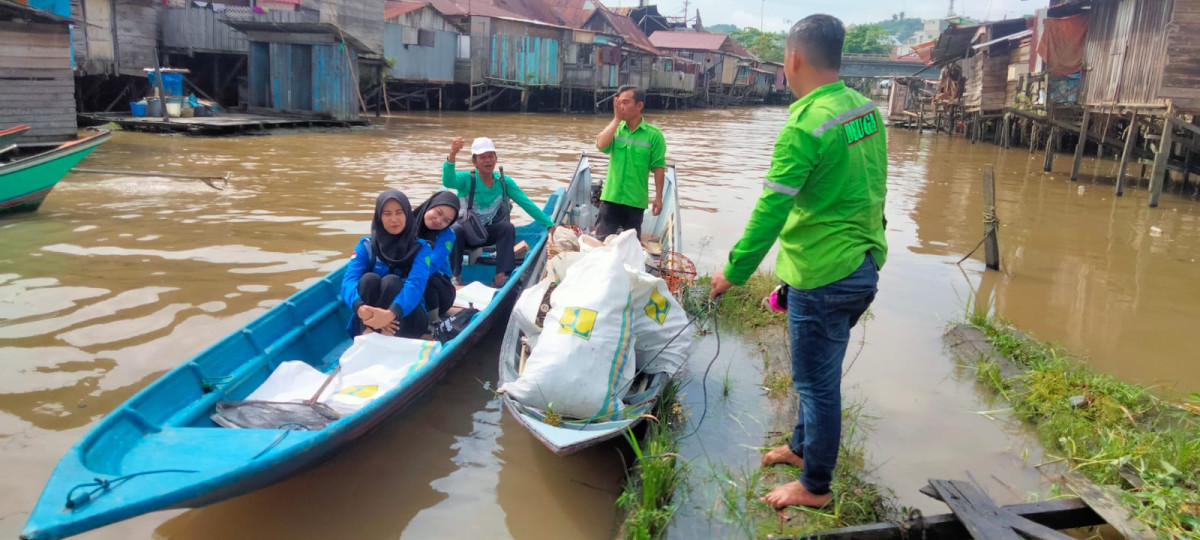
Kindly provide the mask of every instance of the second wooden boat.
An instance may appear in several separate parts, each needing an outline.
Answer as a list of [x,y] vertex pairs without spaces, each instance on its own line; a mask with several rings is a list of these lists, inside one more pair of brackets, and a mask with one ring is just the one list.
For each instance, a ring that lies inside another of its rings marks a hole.
[[0,213],[36,210],[59,181],[96,148],[113,136],[110,131],[90,137],[66,143],[51,150],[6,163],[0,163]]

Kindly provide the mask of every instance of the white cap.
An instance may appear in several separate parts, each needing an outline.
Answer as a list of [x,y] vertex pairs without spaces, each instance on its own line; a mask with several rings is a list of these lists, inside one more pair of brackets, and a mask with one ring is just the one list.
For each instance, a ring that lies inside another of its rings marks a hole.
[[496,151],[495,145],[491,139],[486,137],[479,137],[474,140],[472,144],[471,151],[472,156],[478,155],[483,153]]

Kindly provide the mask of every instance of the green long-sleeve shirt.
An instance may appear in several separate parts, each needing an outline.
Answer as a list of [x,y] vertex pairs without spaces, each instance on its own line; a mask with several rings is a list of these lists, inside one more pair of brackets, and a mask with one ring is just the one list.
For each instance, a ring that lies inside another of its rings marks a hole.
[[790,117],[777,137],[771,164],[764,186],[744,233],[731,252],[723,273],[730,282],[743,285],[778,238],[781,243],[775,272],[780,279],[797,289],[813,289],[845,278],[861,265],[868,251],[881,268],[887,256],[884,221],[887,169],[886,135],[880,115],[872,102],[840,81],[820,87],[790,106]]
[[[504,187],[498,182],[494,181],[491,187],[486,186],[482,180],[477,178],[475,190],[475,204],[479,209],[488,208],[497,203],[497,199],[505,194],[505,188],[510,199],[523,209],[530,217],[540,224],[548,228],[554,225],[552,221],[520,188],[510,176],[505,175],[503,179]],[[454,163],[446,161],[443,166],[443,185],[447,188],[456,190],[458,197],[465,201],[469,196],[471,184],[471,171],[464,171],[456,172]],[[497,171],[493,171],[493,179],[497,180],[501,177]]]

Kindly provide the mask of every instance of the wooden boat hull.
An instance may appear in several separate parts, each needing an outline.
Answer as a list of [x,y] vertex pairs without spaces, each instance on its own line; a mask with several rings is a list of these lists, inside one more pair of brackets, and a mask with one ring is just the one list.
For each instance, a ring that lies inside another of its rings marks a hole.
[[0,213],[4,213],[36,210],[58,182],[98,146],[111,138],[111,132],[106,132],[88,138],[70,142],[49,151],[8,163],[0,164]]
[[[22,539],[62,538],[156,510],[202,506],[253,491],[286,478],[330,456],[415,401],[468,351],[508,309],[545,246],[546,229],[535,223],[517,227],[518,238],[532,246],[526,259],[515,269],[510,280],[460,334],[386,394],[319,431],[272,429],[230,429],[218,427],[209,418],[217,402],[242,399],[259,386],[281,362],[300,359],[328,373],[351,342],[344,329],[351,310],[339,299],[343,267],[296,294],[160,378],[110,413],[64,456],[52,474],[23,531]],[[463,269],[465,278],[495,272],[477,265]],[[550,197],[546,210],[555,209],[561,190]],[[94,485],[93,478],[104,478],[107,487]]]
[[6,152],[15,149],[17,140],[30,128],[26,125],[19,125],[14,127],[3,130],[0,130],[0,154],[4,154]]
[[[666,376],[652,380],[650,386],[637,392],[640,397],[622,411],[623,420],[572,424],[564,423],[557,427],[544,423],[540,412],[525,407],[506,395],[501,398],[505,409],[532,435],[556,455],[565,456],[602,443],[619,436],[628,429],[638,426],[644,419],[643,414],[651,411],[656,400],[669,381]],[[682,244],[681,225],[675,169],[671,167],[666,174],[664,190],[664,208],[658,217],[647,214],[643,224],[643,233],[659,235],[664,251],[680,251]],[[564,212],[558,223],[567,223],[576,205],[590,205],[591,181],[589,157],[584,155],[580,161],[573,180],[564,197],[562,205]],[[501,348],[498,386],[517,377],[521,332],[514,321],[509,320]],[[528,274],[531,281],[542,274],[543,260]],[[591,215],[598,215],[592,208]]]

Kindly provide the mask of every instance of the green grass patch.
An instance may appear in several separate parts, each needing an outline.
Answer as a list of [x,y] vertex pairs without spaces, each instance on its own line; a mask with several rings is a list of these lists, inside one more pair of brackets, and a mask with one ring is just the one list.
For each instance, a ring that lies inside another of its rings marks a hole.
[[[1186,407],[1162,400],[1143,387],[1121,382],[1110,376],[1096,373],[1069,355],[1063,347],[1026,338],[1005,321],[976,314],[969,322],[987,335],[999,353],[1028,370],[1019,377],[1004,379],[995,364],[983,363],[978,371],[979,381],[1003,395],[1020,417],[1035,426],[1050,457],[1062,460],[1097,484],[1114,486],[1122,490],[1124,506],[1163,537],[1200,538],[1200,416]],[[1136,474],[1144,484],[1139,489],[1121,477],[1122,470]]]
[[626,430],[625,437],[633,450],[636,460],[627,478],[625,488],[617,501],[617,506],[623,510],[625,517],[621,530],[622,537],[638,540],[661,538],[665,533],[678,507],[675,500],[676,492],[686,475],[686,465],[677,455],[679,433],[686,425],[687,417],[680,404],[679,393],[680,383],[673,379],[664,390],[655,406],[653,418],[647,420],[646,432],[639,442],[631,430]]
[[[870,420],[860,403],[843,408],[843,436],[832,487],[835,496],[831,505],[823,509],[789,508],[779,512],[759,500],[774,486],[800,479],[801,469],[786,465],[777,465],[767,469],[756,467],[748,471],[735,472],[727,469],[715,474],[722,487],[720,501],[725,521],[736,526],[738,530],[748,538],[762,538],[768,536],[800,536],[832,529],[875,523],[890,519],[896,512],[891,492],[869,481],[864,446],[867,425]],[[768,447],[785,444],[790,434],[775,438]]]
[[[786,314],[763,309],[762,302],[780,283],[778,278],[766,273],[756,273],[742,286],[733,287],[721,297],[718,313],[722,327],[741,332],[776,325],[786,324]],[[693,295],[685,295],[685,310],[693,314],[698,313],[703,307],[702,301],[707,299],[706,295],[699,294]],[[692,288],[697,291],[707,291],[710,287],[710,279],[708,275],[699,278]]]

